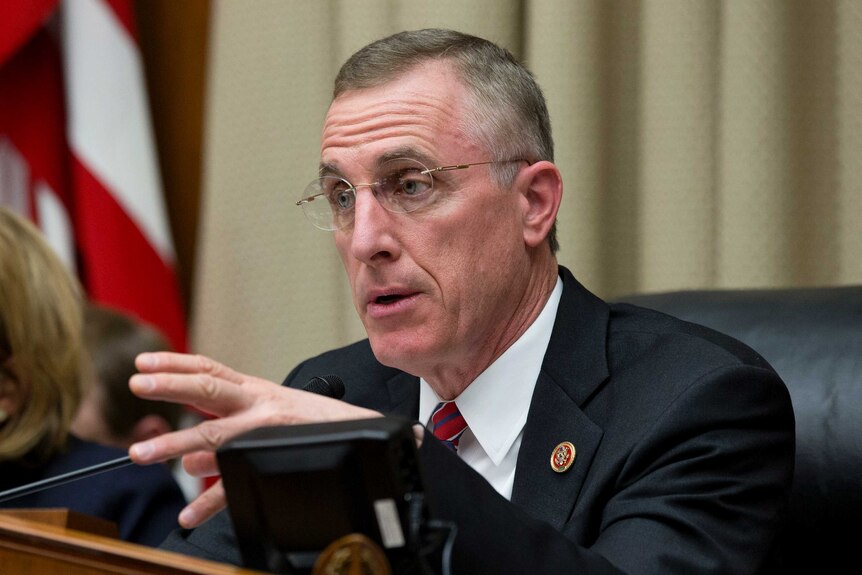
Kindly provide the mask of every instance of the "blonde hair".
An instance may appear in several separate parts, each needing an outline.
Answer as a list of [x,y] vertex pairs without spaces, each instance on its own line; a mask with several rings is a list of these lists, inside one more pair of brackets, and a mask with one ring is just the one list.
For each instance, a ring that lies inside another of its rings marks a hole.
[[39,465],[65,444],[70,424],[82,396],[82,300],[79,286],[33,224],[0,206],[0,357],[4,361],[11,357],[11,371],[18,382],[22,405],[0,427],[0,461],[18,459],[33,465]]

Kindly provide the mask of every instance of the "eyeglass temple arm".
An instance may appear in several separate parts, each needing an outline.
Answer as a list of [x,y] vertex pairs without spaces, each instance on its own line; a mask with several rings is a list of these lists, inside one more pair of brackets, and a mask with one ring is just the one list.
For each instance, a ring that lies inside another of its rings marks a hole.
[[301,199],[295,203],[296,206],[300,206],[303,204],[310,203],[310,202],[315,200],[315,199],[324,195],[323,193],[319,193],[311,196],[307,197]]
[[472,166],[485,165],[499,163],[504,163],[526,161],[530,164],[529,160],[521,159],[512,159],[510,160],[496,160],[481,162],[444,166],[428,169],[421,172],[422,174],[426,174],[434,172],[450,171],[468,168]]
[[[450,171],[455,170],[464,169],[468,168],[473,165],[479,165],[477,164],[463,164],[459,165],[455,165],[438,167],[431,169],[426,169],[420,173],[426,174],[434,172]],[[490,161],[486,163],[491,163]]]

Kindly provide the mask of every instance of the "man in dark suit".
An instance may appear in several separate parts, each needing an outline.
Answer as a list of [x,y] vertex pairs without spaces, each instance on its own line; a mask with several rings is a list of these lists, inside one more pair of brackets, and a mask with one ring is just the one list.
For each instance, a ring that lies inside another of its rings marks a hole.
[[[767,363],[749,348],[715,332],[632,306],[607,305],[584,289],[556,260],[555,220],[562,193],[544,100],[532,77],[508,52],[484,40],[449,31],[431,30],[396,34],[361,49],[341,68],[323,131],[320,177],[307,187],[299,203],[315,225],[333,232],[369,340],[305,361],[288,376],[287,384],[299,387],[313,375],[336,372],[348,383],[345,402],[321,397],[240,374],[206,358],[167,354],[141,355],[131,388],[144,397],[190,402],[222,418],[131,447],[135,461],[150,462],[184,454],[187,469],[203,475],[217,470],[211,450],[238,434],[261,425],[375,417],[382,413],[416,417],[428,427],[415,426],[434,515],[458,524],[454,570],[461,573],[653,573],[752,573],[762,567],[775,533],[792,473],[793,417],[786,389]],[[226,560],[238,560],[224,513],[215,520],[168,540],[168,548]],[[225,504],[217,487],[193,502],[179,517],[184,526],[194,528]]]

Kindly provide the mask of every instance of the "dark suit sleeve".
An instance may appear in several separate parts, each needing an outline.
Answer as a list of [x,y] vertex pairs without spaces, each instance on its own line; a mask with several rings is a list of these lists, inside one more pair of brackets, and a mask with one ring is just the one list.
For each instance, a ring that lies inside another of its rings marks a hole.
[[533,517],[501,497],[479,476],[430,436],[421,448],[430,500],[436,516],[456,522],[459,528],[454,553],[454,572],[475,574],[522,573],[753,573],[759,570],[771,544],[792,473],[794,441],[793,418],[785,386],[772,371],[745,365],[719,369],[695,382],[669,404],[643,434],[639,433],[625,453],[611,456],[619,467],[605,479],[586,477],[600,485],[593,492],[602,494],[590,504],[596,517],[592,526],[570,519],[561,531]]
[[229,515],[228,510],[223,510],[199,527],[195,529],[178,529],[172,532],[160,546],[163,549],[191,556],[237,565],[243,565],[237,541]]

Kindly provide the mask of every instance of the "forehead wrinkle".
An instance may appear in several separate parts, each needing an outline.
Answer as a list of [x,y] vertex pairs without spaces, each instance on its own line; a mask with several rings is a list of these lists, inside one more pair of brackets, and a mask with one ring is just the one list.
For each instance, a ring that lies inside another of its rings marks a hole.
[[[351,106],[349,100],[345,102],[337,100],[331,106],[324,125],[323,139],[338,138],[361,137],[371,131],[379,132],[388,128],[406,127],[412,124],[434,128],[446,128],[441,120],[448,120],[456,116],[453,103],[442,98],[429,96],[422,94],[411,94],[409,98],[399,101],[381,99],[357,112]],[[345,105],[348,109],[339,112],[339,104]]]
[[[385,115],[427,115],[439,110],[445,116],[452,116],[455,112],[455,106],[452,98],[444,98],[434,94],[429,94],[413,91],[400,95],[397,90],[393,92],[384,92],[375,100],[364,105],[362,110],[358,112],[351,110],[352,106],[350,95],[363,96],[363,90],[358,90],[354,92],[349,92],[333,101],[329,108],[326,120],[328,124],[333,118],[340,122],[344,121],[343,116],[348,118],[352,116],[360,119]],[[340,110],[346,105],[349,111]]]
[[434,138],[428,134],[434,134],[446,129],[446,123],[440,122],[427,115],[423,115],[420,110],[413,110],[409,112],[399,113],[369,114],[359,118],[353,117],[350,122],[341,122],[338,117],[328,120],[323,133],[324,146],[330,145],[340,147],[344,140],[355,139],[362,143],[378,139],[385,133],[395,130],[403,130],[407,133],[418,133],[432,139]]
[[406,126],[397,122],[392,122],[384,125],[379,124],[355,130],[350,133],[330,133],[325,136],[323,142],[323,149],[332,148],[355,148],[367,144],[379,141],[391,136],[408,137],[433,141],[434,135],[441,133],[429,125],[414,125]]

